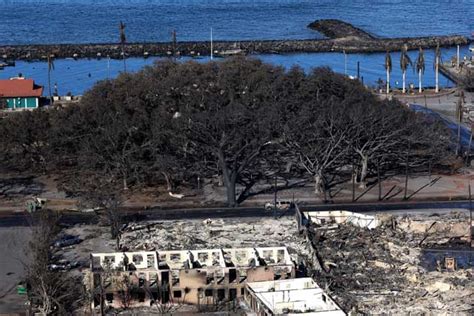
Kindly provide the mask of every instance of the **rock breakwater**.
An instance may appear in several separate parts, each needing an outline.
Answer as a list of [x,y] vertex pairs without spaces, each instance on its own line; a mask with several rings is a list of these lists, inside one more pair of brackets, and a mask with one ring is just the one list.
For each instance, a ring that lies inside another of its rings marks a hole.
[[[400,50],[403,45],[407,45],[409,50],[424,48],[432,48],[439,44],[442,47],[446,47],[469,44],[472,40],[464,36],[455,35],[406,38],[379,38],[345,22],[337,20],[320,20],[312,23],[308,26],[331,38],[323,39],[288,40],[213,41],[213,50],[215,54],[229,55],[229,52],[238,51],[247,54],[277,54],[300,53],[339,52],[344,51],[348,53],[370,53]],[[44,60],[50,55],[55,58],[103,58],[108,56],[112,58],[122,58],[121,46],[116,43],[104,43],[102,44],[62,44],[40,45],[14,45],[0,46],[0,58],[12,60]],[[194,41],[192,42],[178,42],[174,44],[170,42],[142,43],[129,43],[125,45],[125,53],[127,57],[170,56],[200,56],[211,55],[211,41]]]

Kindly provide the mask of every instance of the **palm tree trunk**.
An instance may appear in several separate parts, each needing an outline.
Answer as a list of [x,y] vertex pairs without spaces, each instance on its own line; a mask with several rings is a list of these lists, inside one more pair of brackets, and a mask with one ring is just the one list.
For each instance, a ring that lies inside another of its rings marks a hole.
[[406,70],[403,70],[402,73],[402,93],[406,93]]
[[48,64],[48,86],[49,92],[50,106],[52,103],[52,98],[51,81],[51,70]]
[[418,74],[419,78],[419,93],[422,93],[422,72],[420,69]]
[[388,69],[387,68],[386,74],[387,80],[386,93],[389,94],[390,92],[390,73]]
[[127,70],[126,67],[125,48],[123,42],[122,45],[122,55],[123,61],[124,71],[126,74]]
[[439,91],[439,57],[436,57],[435,70],[435,92],[438,93]]

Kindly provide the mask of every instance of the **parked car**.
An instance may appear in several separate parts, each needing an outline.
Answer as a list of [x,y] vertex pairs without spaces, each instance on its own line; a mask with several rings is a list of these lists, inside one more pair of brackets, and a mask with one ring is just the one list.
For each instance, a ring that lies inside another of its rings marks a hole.
[[[276,209],[281,210],[286,210],[290,209],[294,207],[293,202],[294,201],[288,200],[278,200],[276,204]],[[266,211],[271,211],[275,209],[275,205],[274,202],[267,202],[264,207]]]
[[76,268],[81,267],[81,263],[78,261],[68,262],[70,261],[65,260],[61,260],[56,263],[52,264],[51,263],[48,267],[50,271],[68,271]]
[[56,247],[60,248],[77,244],[81,243],[83,241],[79,237],[71,235],[63,235],[53,243],[53,246]]

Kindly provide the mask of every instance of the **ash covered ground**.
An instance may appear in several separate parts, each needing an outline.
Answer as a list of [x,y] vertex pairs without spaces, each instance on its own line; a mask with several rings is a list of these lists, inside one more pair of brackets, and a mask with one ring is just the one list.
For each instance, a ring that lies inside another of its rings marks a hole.
[[[209,220],[177,220],[131,223],[123,231],[120,243],[121,251],[257,247],[262,246],[286,246],[295,262],[308,264],[308,272],[322,288],[332,295],[344,310],[364,314],[387,315],[472,315],[474,311],[474,272],[472,267],[460,268],[452,272],[446,271],[441,267],[430,267],[423,263],[422,251],[427,248],[451,247],[465,241],[469,230],[468,217],[465,212],[458,211],[444,214],[431,214],[383,216],[382,225],[373,231],[344,224],[335,229],[318,234],[317,240],[309,243],[309,238],[317,238],[309,233],[299,235],[294,217],[270,218],[240,218]],[[116,241],[110,239],[109,227],[86,225],[78,225],[64,230],[68,234],[79,236],[83,241],[79,244],[59,249],[59,254],[68,260],[80,260],[87,266],[89,252],[115,252]],[[322,270],[311,269],[312,262],[317,260]]]

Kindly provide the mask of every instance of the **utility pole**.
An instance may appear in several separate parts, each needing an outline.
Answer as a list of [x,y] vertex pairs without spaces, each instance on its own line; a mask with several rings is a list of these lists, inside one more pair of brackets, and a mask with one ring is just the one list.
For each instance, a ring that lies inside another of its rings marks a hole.
[[471,190],[470,179],[469,181],[469,186],[468,184],[469,192],[469,211],[470,215],[469,219],[470,221],[469,225],[470,229],[470,239],[469,237],[471,247],[474,247],[474,241],[473,243],[474,233],[473,216],[472,211],[473,213],[472,206],[472,199]]
[[378,190],[378,200],[381,201],[382,193],[381,179],[380,174],[380,159],[378,159],[377,162],[377,172]]
[[457,54],[456,63],[456,67],[459,71],[460,65],[460,45],[457,45]]
[[459,98],[457,102],[456,115],[458,120],[457,133],[457,138],[456,155],[458,156],[463,153],[461,153],[462,148],[461,147],[461,132],[462,114],[463,102],[464,96],[462,91],[461,90]]
[[211,26],[210,31],[210,51],[211,49],[210,59],[213,60],[213,30]]
[[357,61],[357,78],[359,81],[360,77],[360,63],[361,62]]
[[107,78],[109,81],[110,77],[110,55],[107,55]]
[[355,200],[355,177],[356,179],[355,168],[354,163],[352,163],[352,202],[356,201]]
[[406,162],[405,179],[405,185],[404,196],[404,200],[407,200],[407,193],[408,179],[409,161],[410,144],[408,144],[408,146],[406,156]]
[[347,55],[345,50],[343,50],[344,56],[344,73],[347,77]]
[[277,175],[275,174],[274,191],[274,212],[273,217],[276,218],[277,210]]
[[172,37],[173,53],[173,57],[175,61],[176,59],[177,52],[176,51],[177,47],[177,43],[176,30],[173,30],[172,33]]
[[119,27],[120,33],[120,39],[122,54],[124,68],[124,72],[128,71],[126,69],[125,46],[126,40],[125,29],[125,25],[121,20],[120,23]]

